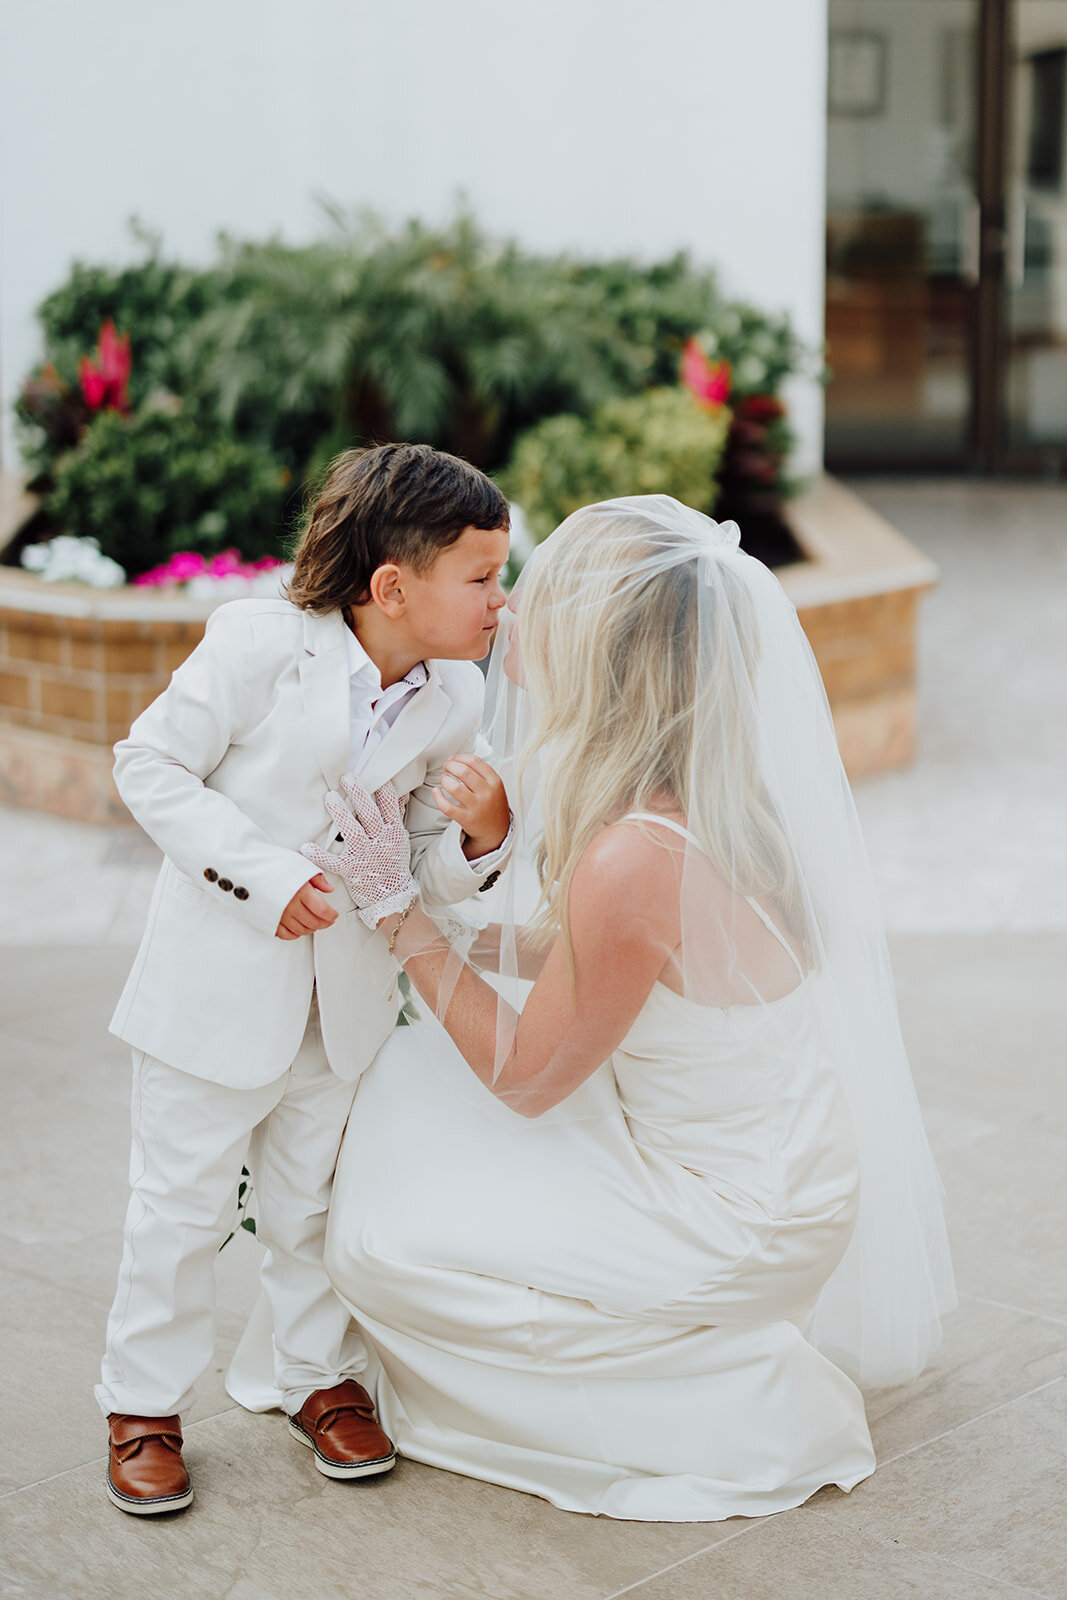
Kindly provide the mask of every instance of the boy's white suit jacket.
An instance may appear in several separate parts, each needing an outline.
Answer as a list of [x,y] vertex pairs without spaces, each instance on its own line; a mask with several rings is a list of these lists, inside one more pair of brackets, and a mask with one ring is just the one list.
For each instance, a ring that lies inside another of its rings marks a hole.
[[[344,1078],[358,1077],[388,1036],[398,1013],[397,970],[383,940],[364,926],[340,877],[330,876],[338,919],[329,929],[288,942],[274,936],[283,909],[316,869],[298,852],[304,841],[339,849],[323,798],[348,769],[350,750],[349,664],[342,613],[315,616],[281,600],[243,600],[223,605],[211,616],[204,639],[116,749],[116,781],[124,803],[165,854],[141,946],[110,1026],[128,1044],[195,1076],[237,1087],[262,1085],[284,1074],[298,1051],[316,985],[325,1047],[332,1069]],[[448,757],[476,746],[484,691],[482,674],[471,662],[430,661],[428,683],[405,705],[359,775],[372,791],[388,781],[409,798],[405,818],[423,901],[431,907],[464,901],[501,863],[501,851],[470,865],[462,855],[460,828],[437,811],[431,792]]]

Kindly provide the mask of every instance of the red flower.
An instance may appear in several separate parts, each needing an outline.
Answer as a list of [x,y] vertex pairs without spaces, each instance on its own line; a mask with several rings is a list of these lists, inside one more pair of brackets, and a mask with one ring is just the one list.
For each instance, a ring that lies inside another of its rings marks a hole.
[[108,391],[108,386],[102,374],[95,369],[88,357],[83,356],[79,364],[79,376],[83,396],[90,410],[95,412],[104,406]]
[[734,476],[751,482],[772,485],[777,479],[777,466],[774,460],[759,452],[751,450],[739,450],[731,461],[732,472]]
[[785,415],[785,407],[777,396],[770,394],[754,394],[741,399],[735,408],[736,414],[753,422],[764,423],[777,420]]
[[686,343],[683,350],[680,371],[681,382],[687,388],[701,407],[708,411],[716,411],[724,405],[729,397],[731,384],[730,362],[724,360],[714,364],[709,360],[696,337],[691,337]]
[[749,420],[742,411],[734,416],[730,432],[730,444],[741,448],[762,448],[765,443],[767,431],[763,424]]
[[89,357],[83,356],[79,364],[79,380],[85,402],[91,412],[109,408],[127,415],[130,409],[128,385],[131,368],[130,339],[128,334],[119,337],[112,320],[108,319],[100,330],[95,364]]

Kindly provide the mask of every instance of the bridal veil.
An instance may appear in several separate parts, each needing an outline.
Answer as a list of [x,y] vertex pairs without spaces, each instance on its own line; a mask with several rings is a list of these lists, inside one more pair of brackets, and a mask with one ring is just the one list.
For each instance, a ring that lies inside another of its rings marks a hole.
[[664,495],[646,495],[604,502],[576,511],[533,553],[519,581],[489,665],[485,733],[513,801],[516,845],[512,866],[478,907],[494,924],[478,941],[494,951],[498,1070],[507,1057],[539,947],[567,927],[567,896],[576,861],[599,828],[626,815],[663,844],[663,870],[679,888],[681,939],[665,956],[664,981],[710,1017],[728,1007],[776,1043],[814,1050],[837,1074],[851,1120],[860,1175],[858,1217],[850,1244],[808,1314],[803,1330],[817,1349],[866,1387],[898,1383],[920,1372],[940,1338],[940,1317],[955,1301],[939,1184],[906,1058],[875,888],[818,669],[792,605],[771,571],[739,549],[736,524],[716,522]]

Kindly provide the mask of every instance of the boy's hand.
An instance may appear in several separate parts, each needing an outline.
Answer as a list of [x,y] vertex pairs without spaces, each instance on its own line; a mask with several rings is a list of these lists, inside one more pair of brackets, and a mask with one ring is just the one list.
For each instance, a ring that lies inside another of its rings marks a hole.
[[462,848],[466,859],[474,860],[495,850],[503,843],[511,824],[510,808],[504,784],[497,773],[481,758],[472,754],[456,755],[445,763],[441,783],[433,791],[435,803],[445,816],[458,822],[466,835]]
[[337,918],[338,914],[325,899],[324,895],[334,892],[321,871],[302,886],[283,911],[275,936],[284,940],[292,940],[330,926]]

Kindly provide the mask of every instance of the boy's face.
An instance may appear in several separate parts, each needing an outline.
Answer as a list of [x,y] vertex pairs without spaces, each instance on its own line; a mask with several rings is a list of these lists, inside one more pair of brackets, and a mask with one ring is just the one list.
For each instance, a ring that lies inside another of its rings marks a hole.
[[431,568],[419,575],[404,567],[401,581],[405,599],[404,618],[411,640],[427,658],[480,660],[488,653],[506,597],[498,580],[509,554],[510,536],[507,529],[480,530],[468,526],[454,544],[440,552]]

